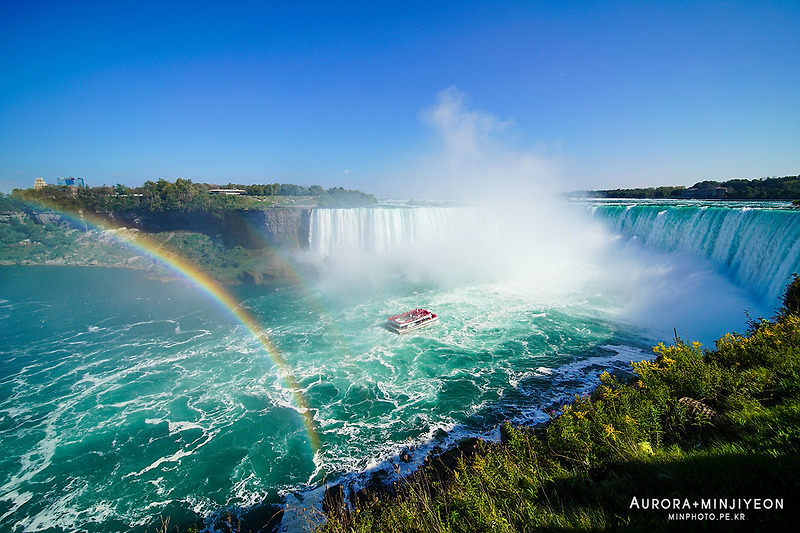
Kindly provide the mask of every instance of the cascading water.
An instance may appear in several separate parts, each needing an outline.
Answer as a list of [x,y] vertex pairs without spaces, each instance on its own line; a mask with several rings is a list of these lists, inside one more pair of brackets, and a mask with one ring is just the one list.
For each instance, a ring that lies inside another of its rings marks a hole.
[[760,301],[772,303],[780,297],[791,275],[800,272],[800,211],[773,202],[729,203],[674,202],[660,203],[601,202],[592,206],[595,216],[607,223],[612,231],[628,237],[638,238],[646,245],[670,252],[686,252],[713,262],[738,285],[742,286]]
[[[772,303],[780,297],[790,276],[800,271],[800,211],[778,203],[645,202],[600,201],[581,205],[580,209],[587,209],[614,234],[637,239],[647,246],[667,252],[685,253],[712,262],[719,270],[761,302]],[[501,232],[494,212],[473,208],[425,208],[391,208],[329,209],[315,210],[311,216],[310,249],[318,257],[332,257],[338,254],[380,254],[403,257],[404,261],[426,250],[429,255],[435,250],[485,249],[492,248],[492,256],[501,261],[508,251],[493,247],[508,231],[508,224]],[[525,229],[524,234],[504,239],[503,246],[531,246],[533,230]],[[586,226],[572,228],[571,232],[585,232]],[[561,231],[562,237],[574,240],[574,236]],[[551,249],[554,241],[544,243]]]
[[[487,216],[481,209],[462,207],[412,207],[382,206],[377,208],[319,209],[312,211],[309,231],[311,260],[319,266],[323,264],[327,276],[344,276],[348,273],[355,274],[355,279],[379,279],[400,274],[412,279],[461,279],[465,276],[475,277],[485,273],[487,265],[479,252],[486,250],[489,242],[498,242],[499,231],[493,216]],[[470,256],[468,273],[463,267],[466,254]]]
[[354,274],[349,281],[385,279],[389,273],[408,280],[425,280],[442,286],[463,283],[504,283],[503,291],[522,289],[537,302],[576,302],[594,293],[613,316],[651,330],[655,335],[669,335],[676,329],[683,335],[709,344],[724,332],[741,329],[748,316],[770,316],[791,274],[800,270],[800,213],[784,203],[737,203],[669,201],[623,201],[605,200],[571,203],[489,207],[389,207],[315,210],[311,217],[310,257],[325,275]]
[[417,208],[384,208],[318,209],[313,212],[310,224],[310,248],[315,253],[325,255],[358,251],[385,253],[401,247],[411,247],[424,246],[437,243],[444,229],[466,221],[461,209],[431,207]]

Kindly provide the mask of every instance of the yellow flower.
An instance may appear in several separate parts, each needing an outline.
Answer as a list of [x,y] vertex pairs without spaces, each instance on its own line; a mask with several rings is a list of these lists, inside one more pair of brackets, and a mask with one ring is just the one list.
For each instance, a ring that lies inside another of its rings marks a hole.
[[650,443],[646,441],[643,441],[638,443],[638,447],[640,451],[649,454],[653,454],[654,452]]

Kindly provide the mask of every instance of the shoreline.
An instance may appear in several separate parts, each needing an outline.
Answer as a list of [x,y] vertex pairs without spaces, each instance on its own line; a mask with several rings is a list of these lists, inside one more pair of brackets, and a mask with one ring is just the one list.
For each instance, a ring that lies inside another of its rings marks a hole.
[[136,271],[151,274],[148,278],[153,280],[166,282],[179,281],[183,278],[177,276],[173,276],[159,275],[150,268],[141,267],[133,265],[121,264],[103,264],[81,263],[41,262],[18,262],[0,261],[0,267],[21,267],[25,268],[32,267],[50,268],[55,267],[61,267],[87,269],[98,268],[128,270]]
[[[800,277],[788,289],[780,313],[743,335],[727,334],[718,341],[716,349],[701,351],[699,343],[688,344],[676,337],[674,346],[655,345],[656,358],[634,364],[632,376],[623,380],[606,374],[588,397],[576,397],[545,423],[532,426],[502,425],[500,442],[461,441],[457,447],[432,458],[420,470],[389,488],[373,487],[355,492],[333,486],[325,491],[325,521],[317,524],[320,532],[423,530],[445,531],[482,530],[499,521],[503,532],[536,529],[669,529],[673,526],[693,530],[704,525],[698,521],[717,520],[729,528],[731,519],[747,522],[747,527],[781,529],[796,522],[797,510],[784,512],[783,500],[797,498],[800,485],[785,482],[800,471],[797,434],[782,436],[796,426],[800,408],[796,371],[800,348]],[[756,499],[780,504],[742,508],[746,513],[706,513],[699,517],[691,512],[701,502],[750,502]],[[689,508],[690,514],[669,512]],[[654,408],[662,415],[650,419]]]
[[[178,281],[184,279],[182,276],[161,274],[159,270],[168,270],[142,255],[136,255],[134,259],[142,258],[146,261],[151,261],[151,265],[140,265],[125,263],[102,264],[96,260],[89,262],[70,262],[55,260],[36,261],[28,260],[16,261],[0,260],[0,267],[41,267],[100,268],[134,270],[151,274],[150,278],[166,282],[171,281]],[[216,282],[223,286],[250,286],[254,287],[291,280],[291,276],[269,276],[255,275],[244,269],[238,278],[221,278],[209,274]]]
[[359,470],[352,470],[322,481],[310,490],[288,490],[283,495],[283,518],[277,531],[314,531],[303,527],[308,526],[308,516],[314,516],[322,519],[316,526],[331,518],[340,518],[372,498],[396,497],[398,488],[433,469],[438,479],[445,479],[447,469],[453,470],[460,458],[470,459],[483,447],[506,446],[510,435],[506,429],[509,425],[521,431],[536,432],[544,430],[559,414],[555,414],[565,405],[570,405],[578,397],[593,397],[600,386],[602,373],[612,369],[611,375],[628,380],[633,374],[629,367],[613,367],[612,363],[636,362],[655,358],[654,354],[642,351],[635,356],[619,354],[605,358],[608,366],[602,367],[598,355],[576,363],[569,363],[552,373],[562,373],[564,379],[587,368],[596,368],[596,374],[587,380],[584,386],[570,395],[550,398],[547,403],[528,408],[528,412],[541,411],[541,415],[518,417],[515,422],[509,419],[485,428],[471,428],[456,426],[446,430],[440,428],[431,431],[429,437],[413,444],[400,446],[398,452],[388,456],[365,459],[367,466]]

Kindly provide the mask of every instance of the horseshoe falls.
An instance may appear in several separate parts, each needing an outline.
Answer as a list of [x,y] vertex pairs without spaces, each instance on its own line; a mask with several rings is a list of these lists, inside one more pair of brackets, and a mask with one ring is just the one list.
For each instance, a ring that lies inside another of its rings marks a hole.
[[[281,371],[250,332],[199,290],[180,280],[155,280],[140,272],[120,269],[2,266],[0,274],[0,531],[151,531],[168,515],[172,526],[211,525],[230,514],[252,524],[289,503],[291,508],[314,503],[323,483],[382,469],[387,479],[412,468],[432,449],[471,435],[491,436],[506,419],[521,423],[547,420],[546,410],[593,388],[603,370],[626,372],[631,361],[652,356],[651,345],[678,335],[710,345],[725,332],[747,328],[747,317],[772,315],[789,274],[800,271],[800,212],[777,203],[581,201],[555,205],[451,207],[387,203],[372,208],[316,209],[309,218],[309,245],[292,257],[298,277],[269,285],[232,287],[231,291],[268,334],[312,412],[321,446],[315,451]],[[387,317],[420,306],[440,315],[438,324],[399,336],[382,327]],[[291,531],[303,525],[287,511],[283,527]]]
[[596,216],[608,223],[612,232],[639,240],[646,245],[670,252],[686,253],[708,260],[738,285],[744,288],[760,301],[772,304],[781,296],[791,275],[800,272],[800,212],[786,203],[772,202],[722,203],[676,202],[663,204],[611,202],[599,203],[592,207]]

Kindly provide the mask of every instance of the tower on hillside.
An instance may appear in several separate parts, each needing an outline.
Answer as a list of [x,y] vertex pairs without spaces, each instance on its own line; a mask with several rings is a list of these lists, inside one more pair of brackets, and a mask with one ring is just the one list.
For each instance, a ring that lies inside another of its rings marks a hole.
[[34,189],[40,189],[44,188],[47,184],[45,182],[42,178],[36,178],[35,181],[34,185]]

